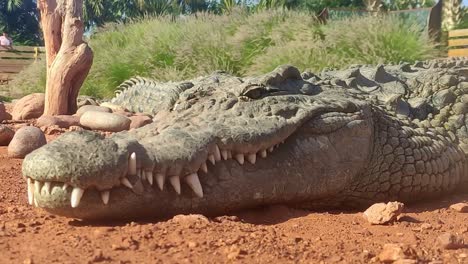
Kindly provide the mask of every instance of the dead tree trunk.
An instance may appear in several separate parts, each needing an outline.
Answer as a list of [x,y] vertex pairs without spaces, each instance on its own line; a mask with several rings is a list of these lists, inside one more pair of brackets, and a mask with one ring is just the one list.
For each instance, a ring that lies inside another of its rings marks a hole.
[[46,86],[44,115],[51,115],[72,114],[76,112],[77,108],[77,104],[76,100],[80,89],[91,67],[93,59],[93,54],[91,49],[83,39],[84,25],[82,20],[83,10],[83,0],[38,0],[37,5],[40,11],[42,28],[44,37],[46,53],[47,69],[47,79]]

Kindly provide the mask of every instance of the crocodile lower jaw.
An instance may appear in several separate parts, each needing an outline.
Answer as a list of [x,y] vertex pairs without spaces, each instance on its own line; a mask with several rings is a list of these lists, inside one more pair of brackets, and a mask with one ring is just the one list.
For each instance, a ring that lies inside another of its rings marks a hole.
[[[153,172],[153,168],[137,168],[136,154],[132,153],[129,158],[129,163],[127,176],[120,178],[120,184],[116,185],[109,189],[102,190],[94,186],[86,188],[75,186],[71,183],[60,182],[40,181],[27,177],[27,182],[28,204],[38,206],[38,202],[35,198],[36,195],[51,195],[53,187],[58,187],[65,191],[69,188],[72,188],[70,199],[70,204],[72,208],[78,207],[83,196],[88,188],[94,188],[98,190],[103,204],[108,205],[112,189],[126,187],[131,191],[134,187],[128,177],[134,176],[152,186],[155,181],[161,192],[164,188],[166,177],[177,194],[181,195],[181,189],[180,176],[168,176],[158,172]],[[245,160],[252,164],[256,163],[257,157],[264,158],[268,156],[268,152],[273,152],[280,144],[276,144],[266,149],[262,149],[256,153],[235,153],[233,154],[231,150],[221,149],[216,145],[214,149],[213,153],[209,154],[207,160],[200,167],[198,171],[185,175],[183,179],[187,185],[191,188],[197,197],[203,198],[203,189],[199,179],[199,174],[208,172],[208,162],[214,166],[218,161],[224,160],[235,159],[241,165],[245,164]]]

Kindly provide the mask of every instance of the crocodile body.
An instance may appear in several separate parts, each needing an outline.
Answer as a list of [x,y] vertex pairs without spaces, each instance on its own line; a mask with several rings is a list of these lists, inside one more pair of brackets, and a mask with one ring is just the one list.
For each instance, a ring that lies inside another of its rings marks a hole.
[[309,72],[301,73],[293,66],[282,66],[263,76],[251,78],[237,78],[221,72],[186,82],[161,84],[149,79],[137,78],[125,82],[112,102],[137,112],[154,114],[154,123],[131,131],[116,133],[106,138],[90,131],[67,133],[28,155],[23,162],[23,174],[27,180],[30,203],[59,215],[85,219],[113,219],[151,217],[165,217],[181,213],[221,214],[234,210],[278,203],[310,208],[345,206],[362,206],[379,201],[397,200],[411,202],[458,191],[468,192],[468,59],[453,59],[394,65],[365,66],[357,65],[344,70],[327,70],[316,75]]

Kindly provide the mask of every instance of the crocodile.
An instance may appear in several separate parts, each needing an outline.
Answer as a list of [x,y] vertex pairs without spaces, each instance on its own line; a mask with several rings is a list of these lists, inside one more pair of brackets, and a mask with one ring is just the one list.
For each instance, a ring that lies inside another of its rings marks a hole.
[[134,78],[123,83],[111,102],[135,112],[153,114],[153,123],[142,127],[105,136],[98,132],[86,131],[68,132],[26,156],[21,170],[27,183],[28,202],[56,215],[82,219],[113,219],[164,218],[178,214],[199,213],[207,215],[218,215],[241,209],[276,204],[312,209],[335,208],[359,208],[376,202],[393,200],[412,202],[468,190],[468,59],[460,58],[385,65],[353,65],[345,69],[326,69],[318,73],[302,72],[290,65],[280,66],[268,74],[254,77],[239,78],[221,71],[188,81],[162,83],[146,78]]

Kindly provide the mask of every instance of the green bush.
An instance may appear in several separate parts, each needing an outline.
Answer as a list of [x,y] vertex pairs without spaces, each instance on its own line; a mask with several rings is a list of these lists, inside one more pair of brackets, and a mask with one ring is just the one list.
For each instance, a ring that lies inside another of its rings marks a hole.
[[[81,91],[83,94],[101,97],[112,97],[115,89],[124,80],[137,75],[154,78],[162,81],[187,79],[208,74],[216,70],[223,70],[239,76],[261,74],[269,71],[281,64],[292,64],[303,70],[319,71],[326,67],[344,67],[351,64],[371,64],[421,60],[435,56],[436,50],[422,29],[412,24],[394,17],[359,17],[330,22],[326,25],[319,24],[309,13],[293,11],[268,11],[250,14],[239,11],[223,16],[201,14],[180,18],[175,21],[169,17],[148,18],[125,25],[113,25],[92,36],[90,43],[95,55],[93,66]],[[44,86],[43,78],[38,76],[46,71],[36,66],[28,69],[15,81],[13,85],[26,91],[36,91]]]

